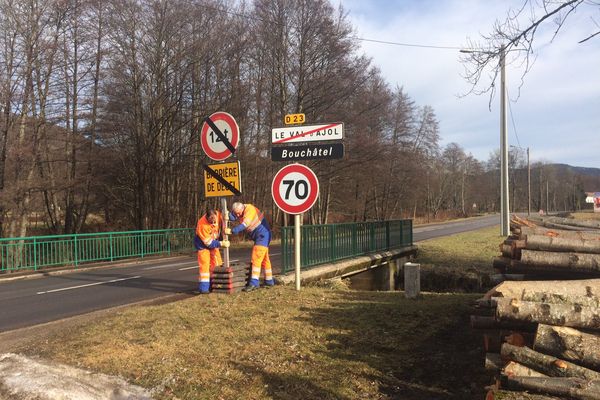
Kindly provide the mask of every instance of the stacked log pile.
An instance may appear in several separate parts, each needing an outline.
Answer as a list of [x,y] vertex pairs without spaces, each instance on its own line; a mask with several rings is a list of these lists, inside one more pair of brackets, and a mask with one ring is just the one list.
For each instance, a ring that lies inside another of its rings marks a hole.
[[[552,217],[534,221],[515,218],[511,221],[512,235],[501,246],[502,257],[494,258],[494,267],[504,274],[524,274],[525,280],[535,276],[539,280],[505,281],[491,290],[476,304],[477,315],[471,317],[471,326],[482,331],[486,354],[485,367],[494,377],[494,383],[489,388],[486,399],[516,399],[525,398],[548,399],[564,398],[581,399],[600,399],[600,279],[589,279],[600,276],[600,221],[574,221]],[[523,392],[535,393],[537,397],[526,397]],[[558,276],[563,280],[546,280]]]
[[[493,259],[493,267],[502,274],[527,274],[542,278],[551,277],[559,277],[563,279],[578,279],[584,277],[600,276],[600,221],[579,221],[560,218],[561,224],[545,222],[549,225],[554,226],[570,227],[575,230],[560,229],[537,225],[544,223],[544,220],[535,221],[522,219],[514,216],[511,222],[511,229],[512,235],[500,245],[501,256]],[[576,225],[566,225],[568,222]]]
[[501,392],[505,398],[520,398],[507,396],[504,390],[524,391],[574,399],[600,399],[600,279],[540,281],[506,281],[494,288],[478,301],[479,315],[471,316],[471,324],[473,328],[482,330],[486,355],[485,367],[497,378],[487,394],[487,399],[494,399]]
[[211,278],[211,291],[214,293],[228,293],[226,294],[235,293],[241,291],[247,282],[250,271],[250,265],[246,263],[231,263],[228,268],[222,267],[218,267],[214,269]]

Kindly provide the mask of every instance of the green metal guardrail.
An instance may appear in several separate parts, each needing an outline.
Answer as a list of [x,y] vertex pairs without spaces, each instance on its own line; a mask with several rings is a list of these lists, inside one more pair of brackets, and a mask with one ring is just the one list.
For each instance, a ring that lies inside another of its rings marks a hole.
[[0,239],[0,272],[31,269],[36,270],[44,267],[64,265],[71,265],[75,267],[82,263],[97,261],[112,261],[125,258],[142,257],[155,254],[169,254],[180,251],[192,250],[194,229],[170,229],[168,230],[154,230],[63,235],[42,236]]
[[[383,251],[412,245],[413,241],[412,220],[400,220],[320,225],[309,225],[301,227],[301,267],[304,268],[379,251]],[[293,270],[294,227],[281,227],[282,259],[283,273]]]

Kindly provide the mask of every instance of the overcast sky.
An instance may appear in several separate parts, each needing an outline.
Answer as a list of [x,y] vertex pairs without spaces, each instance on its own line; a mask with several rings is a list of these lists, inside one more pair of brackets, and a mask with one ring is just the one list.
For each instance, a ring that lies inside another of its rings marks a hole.
[[[508,118],[508,140],[510,145],[530,148],[532,162],[539,161],[562,163],[578,166],[600,168],[600,35],[582,44],[577,43],[598,30],[600,25],[600,7],[585,6],[571,17],[557,38],[550,42],[552,32],[549,28],[538,33],[535,64],[518,92],[522,70],[515,65],[507,66],[507,86],[510,102]],[[429,105],[433,107],[439,120],[442,146],[454,141],[480,161],[486,161],[492,152],[499,147],[500,136],[499,95],[490,102],[489,95],[471,95],[460,97],[469,91],[470,86],[461,76],[464,70],[458,50],[434,49],[392,45],[361,41],[361,49],[381,71],[391,87],[402,86],[407,94],[420,106]],[[334,4],[341,3],[356,31],[356,36],[367,39],[414,44],[456,47],[465,47],[469,39],[478,40],[483,33],[489,33],[496,19],[504,19],[509,8],[521,5],[523,1],[475,0],[333,0]]]

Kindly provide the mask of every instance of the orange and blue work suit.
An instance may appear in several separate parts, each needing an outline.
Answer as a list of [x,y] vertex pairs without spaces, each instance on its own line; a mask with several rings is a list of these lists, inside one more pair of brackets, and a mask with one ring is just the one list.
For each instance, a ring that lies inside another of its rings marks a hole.
[[251,278],[247,285],[258,287],[261,269],[262,267],[265,272],[265,285],[272,286],[274,283],[268,247],[271,239],[271,231],[268,223],[259,209],[251,204],[245,204],[244,210],[242,214],[238,219],[234,213],[230,213],[230,220],[239,222],[241,223],[232,229],[233,234],[240,233],[245,230],[254,242],[252,253],[252,265]]
[[217,211],[217,220],[215,224],[211,224],[208,220],[206,215],[200,218],[197,224],[194,240],[195,247],[198,251],[199,279],[199,284],[198,288],[201,293],[208,293],[210,289],[210,278],[215,267],[222,264],[222,261],[219,249],[220,245],[219,239],[221,231],[220,227],[221,221],[221,213]]

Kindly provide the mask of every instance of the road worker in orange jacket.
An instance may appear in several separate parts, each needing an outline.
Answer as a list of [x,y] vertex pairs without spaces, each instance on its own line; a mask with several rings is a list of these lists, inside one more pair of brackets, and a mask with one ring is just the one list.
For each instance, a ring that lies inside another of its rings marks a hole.
[[273,286],[274,284],[268,246],[269,246],[271,238],[271,231],[268,223],[264,216],[257,207],[251,204],[246,204],[235,202],[232,206],[232,210],[229,217],[231,221],[237,221],[240,223],[232,229],[226,229],[227,234],[231,233],[236,234],[245,231],[254,242],[252,253],[252,267],[250,280],[244,290],[249,291],[253,290],[259,287],[259,280],[261,268],[264,268],[265,274],[265,286]]
[[198,221],[195,234],[194,241],[195,246],[198,251],[199,279],[198,289],[200,293],[209,293],[210,289],[210,278],[215,267],[222,265],[222,261],[219,249],[221,247],[227,248],[231,244],[226,240],[220,241],[222,220],[220,212],[210,208]]

